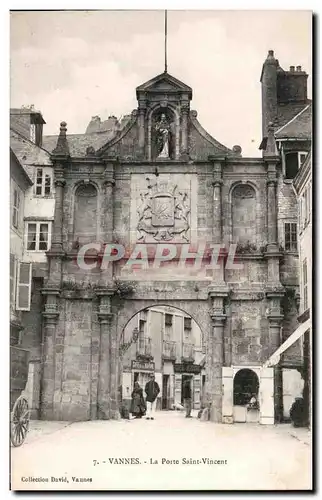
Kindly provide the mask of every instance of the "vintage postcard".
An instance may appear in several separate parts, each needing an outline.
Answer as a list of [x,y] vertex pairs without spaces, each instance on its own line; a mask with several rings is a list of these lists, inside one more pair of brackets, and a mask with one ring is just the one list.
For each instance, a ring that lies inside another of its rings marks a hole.
[[197,491],[312,490],[312,313],[311,308],[312,286],[312,11],[261,10],[78,10],[10,11],[10,485],[12,491],[69,490],[141,491],[184,490]]

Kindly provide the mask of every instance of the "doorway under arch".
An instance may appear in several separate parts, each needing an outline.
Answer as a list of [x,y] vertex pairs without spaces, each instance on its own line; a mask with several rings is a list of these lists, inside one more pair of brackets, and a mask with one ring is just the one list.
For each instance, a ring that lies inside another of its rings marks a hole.
[[246,368],[242,368],[235,374],[233,386],[234,422],[259,422],[259,407],[258,403],[259,397],[259,380],[257,374],[252,369]]

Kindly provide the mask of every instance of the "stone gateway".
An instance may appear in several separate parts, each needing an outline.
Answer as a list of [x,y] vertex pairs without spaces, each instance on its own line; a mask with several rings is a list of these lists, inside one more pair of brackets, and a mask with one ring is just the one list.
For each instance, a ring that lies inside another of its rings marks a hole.
[[[121,373],[120,344],[123,330],[134,315],[147,308],[161,304],[180,309],[193,318],[201,328],[205,359],[205,403],[212,421],[232,423],[237,415],[234,405],[234,379],[240,370],[252,371],[257,382],[256,388],[259,405],[257,421],[271,425],[283,412],[281,368],[263,368],[263,364],[276,350],[290,333],[297,315],[296,298],[298,293],[296,252],[287,252],[283,243],[284,222],[297,222],[296,200],[291,184],[287,183],[275,141],[269,102],[272,96],[269,86],[274,78],[274,56],[270,53],[263,66],[262,78],[263,98],[263,158],[244,158],[238,145],[230,149],[212,137],[197,120],[197,112],[190,109],[192,88],[165,72],[136,88],[137,107],[117,125],[113,134],[90,130],[81,136],[68,135],[66,122],[61,123],[59,137],[43,137],[43,147],[49,149],[54,167],[55,205],[51,247],[48,253],[48,273],[43,284],[43,356],[40,397],[40,417],[49,420],[119,419],[120,398],[119,391]],[[240,269],[225,268],[225,258],[219,259],[217,268],[201,268],[194,272],[188,266],[178,266],[178,258],[146,270],[143,266],[122,266],[122,260],[115,260],[104,269],[94,266],[86,271],[77,265],[77,251],[85,244],[89,244],[85,260],[89,265],[101,257],[94,244],[116,243],[128,248],[144,242],[149,258],[149,245],[155,247],[165,242],[175,244],[179,252],[195,248],[202,242],[210,245],[237,246],[237,259]],[[250,379],[241,375],[238,379],[239,390],[247,394]],[[287,367],[294,368],[298,354],[293,349],[293,360]]]

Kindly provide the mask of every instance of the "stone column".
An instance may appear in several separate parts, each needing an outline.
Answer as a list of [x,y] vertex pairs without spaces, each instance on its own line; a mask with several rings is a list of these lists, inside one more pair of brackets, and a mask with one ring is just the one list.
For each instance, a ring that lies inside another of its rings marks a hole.
[[268,179],[267,184],[267,211],[268,233],[268,243],[269,247],[277,248],[277,209],[276,204],[277,206],[276,193],[276,186],[277,182],[276,179]]
[[[268,316],[269,326],[269,348],[270,346],[269,356],[275,353],[281,344],[282,341],[281,336],[281,327],[283,319],[283,315],[281,313],[281,299],[283,296],[283,290],[277,292],[268,293],[267,296],[270,300],[270,311]],[[282,369],[280,361],[274,366],[274,395],[275,421],[280,423],[283,419],[283,388]]]
[[206,382],[207,402],[210,409],[210,420],[218,423],[222,422],[222,399],[223,395],[222,368],[224,364],[224,327],[226,319],[226,315],[224,311],[224,300],[228,295],[228,291],[216,290],[212,286],[209,293],[212,303],[211,314],[211,326],[210,337],[208,341],[206,372]]
[[146,104],[147,106],[146,101],[142,100],[139,101],[138,116],[138,120],[139,136],[138,140],[139,144],[139,148],[141,156],[144,157],[145,155],[145,124]]
[[[111,244],[114,239],[113,231],[114,233],[114,185],[115,185],[113,169],[113,165],[107,165],[104,175],[104,181],[103,185],[104,191],[102,207],[102,216],[101,220],[102,228],[102,235],[103,243],[107,244]],[[100,283],[100,287],[104,287],[108,286],[112,279],[113,273],[113,269],[112,264],[108,264],[110,265],[105,269],[101,268]],[[103,254],[100,256],[103,257]]]
[[189,108],[189,104],[187,103],[183,103],[181,107],[181,154],[186,154],[188,151],[188,122]]
[[63,250],[63,213],[64,191],[64,187],[65,183],[64,176],[63,163],[60,162],[56,163],[54,168],[55,198],[55,202],[54,219],[52,227],[51,249],[47,253],[49,270],[48,283],[52,285],[56,284],[59,288],[62,274],[62,258],[65,254]]
[[42,367],[41,380],[40,403],[40,418],[46,420],[53,420],[58,419],[54,407],[55,373],[55,345],[56,327],[59,315],[57,305],[57,298],[59,294],[59,290],[46,288],[42,292],[46,297],[45,311],[41,314],[43,314],[44,321],[42,343]]
[[111,325],[112,321],[111,304],[111,296],[115,293],[111,290],[106,289],[102,289],[96,292],[100,299],[98,318],[100,323],[100,347],[99,364],[97,405],[98,407],[98,419],[108,419],[112,418],[112,388],[113,384],[111,383],[112,361],[111,336]]
[[212,351],[211,384],[211,401],[210,420],[218,423],[222,422],[222,380],[222,370],[224,358],[223,354],[224,334],[224,325],[226,318],[224,315],[211,315],[212,323]]
[[213,167],[213,208],[212,206],[213,214],[212,239],[213,245],[218,245],[222,248],[221,255],[217,263],[221,267],[217,269],[213,269],[213,280],[218,283],[219,282],[224,282],[224,260],[222,252],[224,250],[223,246],[223,242],[222,213],[222,167],[221,160],[214,160]]

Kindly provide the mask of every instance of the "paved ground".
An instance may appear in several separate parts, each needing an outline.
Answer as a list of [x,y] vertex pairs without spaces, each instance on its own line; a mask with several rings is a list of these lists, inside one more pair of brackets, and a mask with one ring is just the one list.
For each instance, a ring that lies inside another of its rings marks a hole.
[[[73,423],[61,422],[31,422],[31,428],[25,443],[19,448],[11,448],[12,474],[12,490],[55,489],[67,490],[74,489],[100,490],[153,489],[163,490],[180,489],[196,490],[211,489],[230,490],[311,489],[311,459],[310,434],[307,429],[293,429],[290,425],[262,426],[255,424],[243,424],[225,425],[202,422],[194,418],[186,420],[181,412],[159,412],[154,421],[140,420],[122,421],[97,421]],[[126,464],[111,462],[123,458],[131,458],[140,463]],[[88,482],[77,482],[74,478],[90,478]],[[51,477],[60,479],[64,481],[53,481]],[[191,464],[190,460],[199,461]]]

